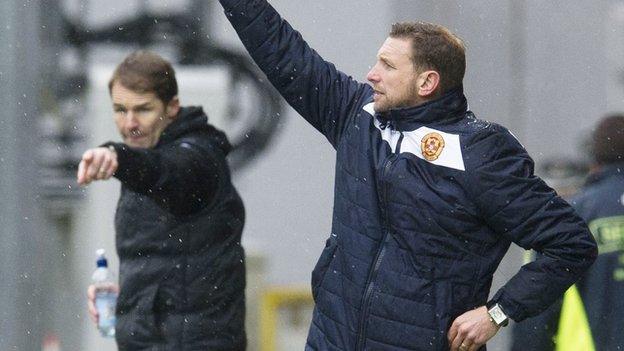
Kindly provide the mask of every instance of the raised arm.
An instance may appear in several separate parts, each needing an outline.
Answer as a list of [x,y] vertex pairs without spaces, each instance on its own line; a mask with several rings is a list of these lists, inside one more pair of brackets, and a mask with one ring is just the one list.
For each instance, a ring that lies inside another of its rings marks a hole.
[[340,138],[351,112],[360,109],[364,104],[363,99],[372,94],[369,85],[358,83],[352,78],[337,70],[333,64],[322,59],[286,21],[282,19],[275,9],[265,0],[220,0],[229,19],[249,53],[271,82],[292,107],[325,136],[335,146]]

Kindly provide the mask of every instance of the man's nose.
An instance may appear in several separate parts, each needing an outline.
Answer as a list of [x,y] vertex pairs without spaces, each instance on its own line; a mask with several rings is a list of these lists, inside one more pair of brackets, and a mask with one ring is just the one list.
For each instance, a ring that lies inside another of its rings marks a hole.
[[138,127],[138,121],[135,114],[131,111],[128,111],[125,116],[125,124],[127,128],[134,128]]
[[367,76],[367,80],[370,82],[374,83],[379,82],[379,76],[376,69],[376,66],[375,66],[368,72]]

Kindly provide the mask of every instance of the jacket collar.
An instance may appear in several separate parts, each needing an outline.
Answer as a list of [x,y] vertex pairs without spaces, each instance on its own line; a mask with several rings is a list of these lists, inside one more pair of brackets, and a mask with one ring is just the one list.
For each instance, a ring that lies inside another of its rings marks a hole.
[[425,124],[450,122],[463,118],[468,108],[467,101],[464,95],[462,86],[447,92],[437,99],[425,103],[417,106],[405,108],[392,109],[384,113],[377,113],[376,116],[380,121],[383,127],[390,127],[396,130],[403,131],[408,131],[413,130]]
[[205,133],[216,142],[216,143],[226,156],[231,151],[232,147],[224,133],[208,123],[208,118],[201,106],[189,106],[181,108],[176,119],[165,128],[160,137],[156,147],[171,143],[180,138],[190,135],[196,135],[199,133]]

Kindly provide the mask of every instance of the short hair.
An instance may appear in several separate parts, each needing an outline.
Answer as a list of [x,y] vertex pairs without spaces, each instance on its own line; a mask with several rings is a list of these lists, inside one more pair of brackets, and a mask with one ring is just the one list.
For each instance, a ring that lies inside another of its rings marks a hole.
[[440,25],[424,22],[400,22],[392,25],[391,31],[389,36],[395,38],[410,39],[412,43],[412,60],[416,69],[431,69],[437,71],[440,75],[440,87],[442,92],[458,87],[462,84],[466,68],[465,45],[461,39],[446,28]]
[[113,85],[117,82],[128,89],[140,93],[154,93],[162,101],[166,104],[170,102],[178,93],[178,87],[174,70],[170,62],[158,55],[152,52],[141,50],[132,53],[125,58],[116,68],[109,82],[109,93],[112,92]]
[[591,150],[595,162],[599,164],[609,164],[624,161],[624,114],[613,114],[605,117],[599,121],[592,135],[591,141],[592,145]]

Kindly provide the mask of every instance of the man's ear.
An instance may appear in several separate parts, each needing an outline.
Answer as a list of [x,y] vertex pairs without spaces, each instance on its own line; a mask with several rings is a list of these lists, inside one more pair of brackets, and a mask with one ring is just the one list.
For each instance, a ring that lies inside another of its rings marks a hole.
[[180,104],[178,96],[174,96],[167,104],[166,109],[166,114],[167,118],[174,120],[178,115],[180,108]]
[[433,70],[429,70],[420,73],[417,78],[417,91],[419,96],[424,98],[428,98],[433,97],[437,94],[439,86],[440,80],[440,76],[438,72]]

